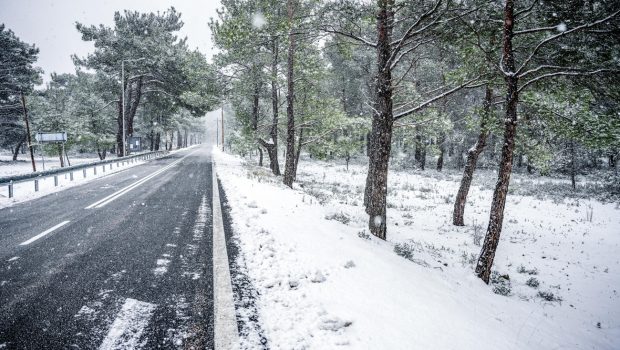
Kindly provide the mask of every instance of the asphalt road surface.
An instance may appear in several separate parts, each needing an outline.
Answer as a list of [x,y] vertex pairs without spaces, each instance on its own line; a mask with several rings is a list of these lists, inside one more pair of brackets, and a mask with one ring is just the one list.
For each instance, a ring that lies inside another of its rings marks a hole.
[[73,188],[0,210],[0,349],[113,349],[142,347],[147,349],[160,348],[212,348],[214,344],[213,268],[212,173],[210,148],[203,146],[188,149]]

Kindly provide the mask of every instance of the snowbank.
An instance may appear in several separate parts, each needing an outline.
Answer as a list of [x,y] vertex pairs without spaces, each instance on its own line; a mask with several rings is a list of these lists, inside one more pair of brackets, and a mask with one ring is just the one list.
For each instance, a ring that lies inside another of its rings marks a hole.
[[[240,256],[259,297],[256,303],[262,329],[270,347],[275,349],[332,348],[343,346],[358,349],[591,349],[614,349],[620,344],[620,303],[616,288],[620,285],[619,262],[616,253],[620,240],[619,211],[611,205],[587,203],[595,212],[596,220],[584,222],[583,207],[525,198],[510,198],[505,228],[497,259],[497,270],[510,276],[508,297],[492,293],[495,286],[487,286],[473,275],[471,257],[480,251],[472,238],[484,223],[490,192],[473,188],[471,195],[473,203],[468,206],[466,219],[479,224],[457,229],[449,225],[450,194],[455,192],[455,182],[424,179],[404,173],[391,175],[388,242],[369,237],[364,229],[366,218],[361,206],[364,171],[311,162],[300,164],[299,185],[293,190],[284,186],[264,168],[246,166],[240,159],[214,150],[218,176],[229,200],[235,236],[241,250]],[[246,348],[258,348],[256,334],[244,334]],[[553,290],[555,299],[546,300],[537,294]],[[540,280],[536,288],[524,284],[526,280],[534,277]]]

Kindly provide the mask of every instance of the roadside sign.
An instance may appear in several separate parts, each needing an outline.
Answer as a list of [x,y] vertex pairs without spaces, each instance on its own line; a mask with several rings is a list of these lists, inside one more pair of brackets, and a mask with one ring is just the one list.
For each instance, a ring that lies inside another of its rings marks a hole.
[[39,143],[63,143],[67,141],[67,133],[65,132],[37,132],[35,136],[36,141]]
[[131,136],[133,137],[129,137],[129,150],[133,152],[140,152],[142,151],[141,142],[141,137],[135,137]]

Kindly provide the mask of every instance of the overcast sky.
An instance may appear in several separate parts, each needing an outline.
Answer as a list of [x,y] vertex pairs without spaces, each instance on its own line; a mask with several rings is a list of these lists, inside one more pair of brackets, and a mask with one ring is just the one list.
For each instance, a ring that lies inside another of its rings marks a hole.
[[220,7],[220,0],[175,0],[169,1],[157,0],[13,0],[0,0],[0,23],[4,23],[6,27],[14,31],[21,40],[37,46],[40,50],[37,65],[45,71],[44,80],[48,82],[50,73],[73,73],[75,69],[70,56],[75,53],[82,57],[94,49],[92,43],[82,41],[74,23],[112,25],[114,12],[126,9],[147,12],[163,11],[173,6],[182,14],[181,18],[185,25],[178,36],[187,36],[189,48],[197,48],[208,57],[212,56],[211,34],[208,25],[209,19],[216,16],[216,9]]

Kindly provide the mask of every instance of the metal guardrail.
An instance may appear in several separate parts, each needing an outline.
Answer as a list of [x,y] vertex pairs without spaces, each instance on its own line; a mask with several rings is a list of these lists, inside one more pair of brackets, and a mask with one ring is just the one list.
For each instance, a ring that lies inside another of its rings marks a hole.
[[122,157],[114,158],[95,162],[80,164],[72,166],[25,174],[10,176],[0,177],[0,186],[8,186],[9,198],[14,198],[14,184],[23,182],[34,181],[35,192],[39,192],[39,180],[54,176],[54,186],[58,186],[58,175],[66,174],[69,173],[71,182],[74,178],[73,173],[81,169],[85,178],[87,169],[92,168],[94,169],[94,175],[97,175],[97,167],[102,166],[102,171],[105,172],[106,165],[110,165],[111,170],[113,163],[116,163],[118,168],[120,163],[130,162],[132,163],[138,160],[145,160],[157,158],[167,154],[167,151],[153,151],[148,152]]

